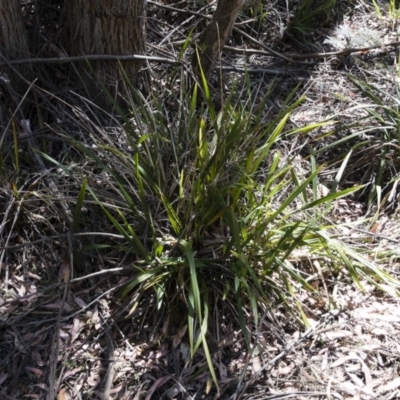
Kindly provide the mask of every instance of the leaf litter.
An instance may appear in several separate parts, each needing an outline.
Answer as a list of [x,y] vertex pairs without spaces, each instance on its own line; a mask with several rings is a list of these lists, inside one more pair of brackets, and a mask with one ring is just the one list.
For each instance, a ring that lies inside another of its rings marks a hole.
[[[213,361],[217,367],[220,387],[219,395],[212,387],[204,353],[200,349],[192,359],[189,346],[185,339],[187,325],[174,326],[169,315],[165,315],[160,328],[154,329],[157,324],[147,314],[148,306],[142,303],[126,318],[117,314],[121,306],[115,294],[125,280],[124,272],[98,275],[79,280],[72,277],[68,258],[71,252],[64,243],[46,242],[33,245],[28,244],[9,251],[1,263],[0,332],[0,398],[46,398],[50,390],[55,390],[58,399],[103,399],[107,376],[113,376],[108,399],[194,398],[249,399],[319,398],[355,400],[379,399],[384,400],[400,398],[400,310],[398,296],[388,290],[385,295],[369,282],[362,281],[364,291],[360,291],[344,271],[336,276],[326,274],[308,254],[298,255],[297,262],[308,260],[318,270],[312,283],[323,289],[317,297],[297,286],[296,295],[304,307],[308,330],[300,329],[298,323],[282,309],[266,310],[258,327],[248,327],[252,337],[252,353],[248,352],[240,334],[233,311],[221,310],[222,322],[212,350]],[[308,84],[308,102],[292,114],[292,123],[306,124],[342,111],[354,102],[363,100],[360,92],[346,80],[345,76],[324,63],[315,71]],[[360,221],[365,210],[360,200],[347,198],[336,201],[336,219],[343,222],[343,235],[367,235],[369,247],[393,251],[393,264],[388,266],[398,277],[399,266],[395,249],[400,240],[400,227],[395,218],[390,217],[385,224],[380,223],[372,233]],[[368,34],[384,28],[384,21],[354,15],[351,29],[337,29],[335,35],[350,37],[372,20]],[[46,238],[51,211],[41,204],[47,216],[31,211],[32,226]],[[100,273],[102,264],[116,266],[106,260],[94,260],[92,270]],[[391,77],[383,69],[376,78],[390,87]],[[355,60],[350,60],[349,68],[366,74]],[[347,118],[364,117],[363,110],[354,110]],[[56,372],[55,382],[48,380],[51,363]],[[52,359],[53,338],[58,344],[57,356]],[[339,93],[348,99],[339,103],[334,95]],[[1,195],[11,202],[12,196],[6,189]],[[62,220],[57,228],[62,232]],[[335,39],[326,43],[335,45]],[[34,237],[29,231],[26,237]]]

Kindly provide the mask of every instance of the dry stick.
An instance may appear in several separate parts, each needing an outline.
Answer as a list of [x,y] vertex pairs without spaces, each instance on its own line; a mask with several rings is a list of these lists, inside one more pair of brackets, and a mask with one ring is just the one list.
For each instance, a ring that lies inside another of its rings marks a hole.
[[[292,69],[272,69],[259,67],[257,68],[248,68],[238,67],[230,66],[232,67],[222,66],[218,66],[220,67],[215,67],[217,68],[227,72],[233,72],[253,74],[257,74],[278,75],[293,75],[295,71],[304,72],[304,70]],[[295,77],[295,79],[299,79],[300,80],[304,78],[299,77]]]
[[[243,31],[235,27],[234,26],[233,30],[238,33],[240,34],[255,44],[256,44],[262,48],[267,52],[290,63],[294,62],[293,61],[293,60],[278,52],[265,45],[261,42],[259,40],[255,39],[250,35]],[[315,63],[306,63],[306,65],[312,65]],[[299,63],[301,62],[297,62],[295,63]]]
[[[383,46],[375,46],[363,48],[351,48],[343,50],[333,52],[319,53],[299,54],[291,53],[286,53],[286,57],[289,57],[293,59],[307,59],[312,58],[317,59],[326,58],[334,56],[344,56],[348,55],[352,53],[361,52],[366,52],[371,50],[378,49],[389,46],[396,46],[400,45],[400,41],[396,41],[387,44]],[[250,55],[259,55],[268,56],[272,52],[255,49],[250,49],[238,48],[230,46],[224,46],[224,50],[235,53]],[[388,51],[394,51],[391,49],[384,49]]]
[[116,371],[116,365],[115,352],[113,340],[110,331],[110,327],[107,327],[106,331],[107,339],[107,355],[108,369],[106,374],[104,387],[103,392],[101,399],[104,400],[110,400],[110,393],[114,379]]
[[13,65],[19,65],[28,63],[35,64],[41,63],[54,64],[72,63],[73,62],[97,60],[105,61],[123,61],[144,60],[150,62],[154,62],[172,64],[180,64],[177,60],[169,58],[158,57],[139,55],[86,55],[84,56],[58,57],[44,58],[34,58],[5,61],[0,61],[0,66]]
[[[270,48],[238,28],[233,28],[233,30],[239,33],[251,41],[265,50],[264,52],[256,49],[242,49],[226,46],[223,49],[234,52],[249,54],[257,54],[264,55],[271,54],[276,57],[280,58],[290,63],[299,63],[305,65],[312,65],[315,63],[309,62],[299,62],[295,60],[303,59],[317,59],[335,56],[345,56],[353,53],[362,52],[367,52],[376,49],[382,49],[393,46],[396,47],[400,45],[400,41],[395,41],[382,45],[360,48],[351,48],[334,52],[320,53],[298,54],[292,53],[282,54]],[[85,56],[57,57],[45,58],[32,58],[6,61],[0,61],[0,66],[30,64],[59,64],[86,61],[123,61],[144,60],[150,62],[178,65],[182,63],[176,59],[161,57],[138,55],[87,55]],[[394,51],[391,49],[388,51]]]

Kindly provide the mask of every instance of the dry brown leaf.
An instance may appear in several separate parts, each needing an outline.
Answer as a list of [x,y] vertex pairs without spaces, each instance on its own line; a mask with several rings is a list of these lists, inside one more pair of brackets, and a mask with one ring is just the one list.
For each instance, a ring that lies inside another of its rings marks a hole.
[[68,340],[70,337],[70,336],[67,332],[62,329],[59,329],[59,337],[64,340]]
[[24,395],[24,398],[37,399],[39,400],[40,398],[41,397],[37,394],[28,394]]
[[[28,271],[27,270],[27,275],[31,278],[38,280],[43,280],[41,279],[43,278],[38,275],[32,272]],[[32,293],[32,290],[31,291]]]
[[63,388],[59,391],[58,395],[57,400],[68,400],[67,392]]
[[73,324],[70,331],[71,339],[71,343],[73,343],[78,336],[82,325],[79,319],[75,317],[73,321]]
[[170,351],[166,343],[164,343],[158,351],[156,351],[155,355],[155,359],[160,359],[164,357],[169,354]]
[[173,347],[176,348],[180,344],[182,339],[186,332],[187,328],[187,324],[185,324],[173,337]]
[[168,332],[168,330],[170,319],[170,314],[168,314],[164,322],[161,330],[164,335]]
[[17,349],[22,353],[26,353],[26,351],[25,347],[21,342],[15,334],[14,340],[14,344]]
[[169,380],[173,377],[170,374],[169,376],[165,376],[158,379],[154,382],[152,386],[149,390],[146,395],[145,400],[151,400],[152,398],[152,396],[157,389],[163,385]]
[[358,392],[359,388],[351,382],[347,380],[347,381],[341,383],[337,385],[338,390],[348,392],[348,393],[353,395]]
[[73,369],[69,371],[68,371],[63,375],[62,380],[63,381],[67,379],[71,376],[72,376],[81,371],[82,368],[80,367],[78,367]]
[[61,264],[58,273],[59,281],[63,280],[65,284],[66,283],[69,281],[70,273],[70,267],[69,263],[64,262],[62,263]]
[[226,379],[228,375],[226,366],[221,362],[220,364],[219,362],[218,368],[219,366],[220,379],[222,380]]
[[93,387],[97,385],[101,382],[101,379],[97,372],[93,371],[92,370],[87,380],[87,382],[89,385],[89,386]]
[[235,378],[228,378],[224,379],[222,381],[222,378],[219,382],[220,385],[226,385],[232,382],[233,381],[235,381]]
[[[177,396],[185,389],[180,385],[177,384],[168,389],[168,390],[166,393],[167,397],[170,399],[177,399]],[[139,397],[136,399],[139,400]]]
[[37,387],[43,390],[44,391],[48,391],[48,389],[47,385],[43,383],[38,383],[40,384],[34,384],[33,386]]
[[106,299],[104,298],[103,298],[99,300],[98,303],[100,307],[100,309],[104,318],[108,318],[110,315],[110,310],[109,305]]
[[386,336],[388,335],[388,331],[384,329],[380,328],[377,328],[379,327],[373,329],[372,328],[371,333],[377,336]]
[[382,386],[377,389],[378,394],[381,394],[392,391],[400,387],[400,377],[397,377],[385,385]]
[[232,332],[230,333],[219,341],[218,346],[219,348],[229,346],[233,344],[235,339],[234,338],[234,333]]
[[386,322],[392,322],[390,323],[396,322],[400,322],[400,318],[399,316],[384,314],[380,314],[372,313],[367,310],[361,310],[357,313],[356,317],[361,318],[378,320]]
[[[369,352],[373,352],[379,349],[381,349],[382,346],[379,341],[374,341],[376,342],[367,343],[359,348],[361,350],[365,350]],[[371,339],[374,340],[376,339]]]
[[17,291],[19,296],[21,297],[25,296],[26,293],[26,289],[24,285],[19,286],[15,285],[13,285]]
[[27,366],[26,369],[27,369],[34,373],[35,375],[40,376],[45,376],[46,374],[43,370],[33,367]]
[[184,342],[182,342],[180,346],[180,353],[183,361],[184,359],[185,363],[190,357],[190,348],[188,344]]
[[330,365],[330,368],[335,368],[342,365],[348,361],[349,360],[353,358],[351,357],[347,356],[343,356],[339,358],[334,362]]
[[282,362],[279,366],[279,375],[286,375],[290,373],[295,368],[295,364],[293,363],[288,364],[290,365],[286,365],[283,363]]
[[87,306],[87,305],[80,297],[74,296],[74,300],[77,305],[82,308],[86,308]]
[[360,361],[362,368],[362,373],[363,371],[365,381],[365,385],[370,392],[373,393],[373,382],[370,369],[369,368],[365,362],[360,359]]
[[[34,350],[31,355],[33,360],[40,366],[44,366],[45,364],[39,351],[35,350]],[[43,339],[41,338],[40,338],[41,340]]]
[[[63,307],[63,303],[60,301],[58,302],[46,304],[42,307],[50,309],[58,310],[62,307]],[[66,312],[65,308],[63,308]]]
[[262,367],[260,356],[256,355],[258,356],[254,356],[252,359],[253,373],[255,373],[259,371]]
[[98,330],[102,327],[101,322],[99,315],[99,313],[97,305],[96,304],[91,318],[91,319],[94,324],[96,330]]
[[351,373],[347,373],[347,374],[350,378],[357,386],[360,389],[365,393],[371,396],[375,397],[373,391],[366,387],[366,386],[362,380],[356,375]]
[[361,365],[358,363],[354,363],[356,364],[351,364],[346,367],[346,372],[359,372],[361,369]]
[[212,384],[213,382],[211,377],[208,377],[207,380],[205,392],[208,395],[210,393],[212,386]]
[[350,337],[353,336],[353,333],[349,331],[345,330],[336,330],[338,331],[324,332],[324,335],[330,340],[338,339],[346,337]]
[[0,374],[0,385],[7,379],[8,375],[7,373],[4,373]]
[[118,393],[125,387],[125,383],[122,383],[117,386],[111,389],[110,392],[111,395],[114,394]]

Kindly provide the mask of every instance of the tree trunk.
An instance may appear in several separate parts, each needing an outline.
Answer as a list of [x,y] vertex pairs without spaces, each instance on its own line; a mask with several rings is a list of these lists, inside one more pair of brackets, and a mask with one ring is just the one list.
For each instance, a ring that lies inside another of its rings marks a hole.
[[[69,0],[66,6],[66,18],[65,25],[67,37],[66,47],[69,55],[131,55],[135,54],[144,55],[146,47],[145,24],[145,0]],[[84,63],[79,64],[79,72],[84,72],[80,77],[86,80],[88,74],[92,82],[88,87],[92,99],[99,94],[100,85],[96,80],[102,82],[113,95],[119,94],[125,96],[129,93],[124,76],[117,61],[93,61],[90,68]],[[139,61],[123,61],[122,66],[132,85],[138,88],[140,83],[139,76],[139,71],[144,63]]]
[[[29,53],[26,32],[23,24],[20,0],[0,0],[0,57],[1,61],[25,58],[29,58]],[[11,75],[10,78],[16,78],[16,74],[12,72],[23,72],[25,67],[15,67],[13,70],[7,69],[7,73]],[[15,85],[20,84],[19,79],[18,79],[12,84]]]
[[199,77],[200,72],[199,65],[207,78],[208,78],[217,60],[226,41],[230,35],[232,29],[238,15],[245,1],[246,0],[219,0],[218,5],[211,22],[206,28],[201,37],[197,46],[199,53],[194,55],[193,64],[196,75]]
[[[27,37],[22,17],[20,0],[0,0],[0,61],[3,62],[15,59],[28,58],[29,56]],[[30,70],[28,65],[11,67],[5,66],[0,68],[0,125],[4,128],[10,115],[9,111],[13,112],[19,104],[19,100],[15,93],[22,94],[27,87],[27,85],[22,78],[29,79],[30,75]]]

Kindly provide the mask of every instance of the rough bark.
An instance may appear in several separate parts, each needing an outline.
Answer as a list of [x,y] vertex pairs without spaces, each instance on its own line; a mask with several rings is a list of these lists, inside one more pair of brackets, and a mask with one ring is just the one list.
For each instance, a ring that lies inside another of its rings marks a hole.
[[[88,55],[99,54],[120,55],[145,54],[146,43],[145,30],[145,0],[70,0],[67,4],[65,25],[66,31],[66,47],[69,55]],[[125,96],[123,88],[125,84],[122,71],[116,61],[95,61],[90,64],[98,80],[106,84],[107,89],[114,94],[117,92]],[[127,61],[122,63],[123,68],[132,84],[137,87],[139,83],[139,71],[144,63],[137,61]],[[100,85],[95,83],[95,78],[90,86],[90,94],[94,96],[99,93]],[[93,71],[82,62],[79,66],[79,71],[83,71],[93,78]]]
[[200,39],[197,46],[199,55],[194,54],[193,64],[196,74],[199,75],[199,63],[206,77],[209,77],[210,73],[216,62],[220,54],[221,50],[231,33],[233,26],[245,0],[219,0],[217,8],[213,16],[211,23],[207,26]]
[[[0,49],[1,59],[9,60],[25,58],[29,57],[28,43],[25,29],[22,18],[20,0],[0,0]],[[2,74],[6,71],[8,75],[12,80],[12,84],[15,89],[22,86],[21,80],[17,72],[20,72],[24,77],[28,77],[29,66],[20,66],[12,69],[8,68],[1,68]]]

